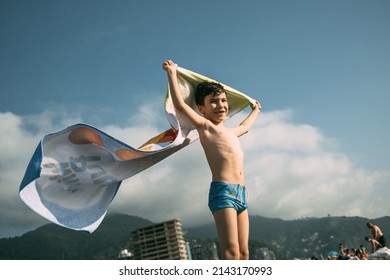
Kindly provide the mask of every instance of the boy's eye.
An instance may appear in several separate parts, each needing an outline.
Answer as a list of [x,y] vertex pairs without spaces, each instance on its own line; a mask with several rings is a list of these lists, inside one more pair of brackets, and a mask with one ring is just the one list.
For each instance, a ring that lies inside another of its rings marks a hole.
[[215,99],[211,99],[210,101],[211,103],[215,103],[220,101],[224,103],[228,102],[227,101],[227,99],[223,99],[219,100]]

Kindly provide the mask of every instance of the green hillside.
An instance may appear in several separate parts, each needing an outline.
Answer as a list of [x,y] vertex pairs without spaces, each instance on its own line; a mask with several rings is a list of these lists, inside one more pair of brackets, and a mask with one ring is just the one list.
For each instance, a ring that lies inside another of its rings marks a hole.
[[[46,260],[71,259],[76,260],[91,259],[116,259],[122,249],[131,249],[130,238],[130,232],[135,229],[153,224],[152,222],[139,217],[120,214],[112,214],[107,216],[97,230],[92,234],[67,229],[54,224],[48,224],[18,237],[0,239],[0,259],[19,260]],[[278,219],[271,219],[258,216],[250,216],[250,244],[251,248],[267,246],[275,253],[278,259],[310,258],[312,256],[319,258],[326,257],[327,252],[337,250],[339,243],[343,243],[347,248],[356,248],[363,244],[367,246],[364,237],[370,235],[370,231],[366,226],[367,219],[359,217],[336,217],[312,218],[289,221]],[[201,241],[216,240],[216,232],[213,224],[193,228],[185,226],[185,221],[182,220],[187,239],[197,239]],[[390,233],[390,216],[371,220],[381,228],[385,234]]]

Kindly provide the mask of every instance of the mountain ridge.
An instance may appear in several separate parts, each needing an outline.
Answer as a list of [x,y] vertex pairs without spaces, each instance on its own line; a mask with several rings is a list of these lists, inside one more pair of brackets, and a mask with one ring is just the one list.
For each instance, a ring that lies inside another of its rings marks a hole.
[[[151,225],[156,223],[140,217],[124,214],[112,213],[107,216],[97,230],[92,234],[72,230],[53,224],[47,224],[17,237],[0,239],[0,259],[28,260],[37,259],[115,259],[123,248],[131,248],[130,232],[135,229]],[[316,218],[308,218],[287,221],[277,218],[268,218],[260,216],[250,216],[250,239],[253,244],[264,244],[276,252],[280,259],[306,258],[314,256],[320,259],[325,258],[328,251],[337,251],[338,244],[342,243],[348,248],[356,248],[363,244],[369,249],[368,243],[364,241],[365,236],[371,235],[371,231],[366,227],[366,222],[370,221],[379,226],[385,234],[390,232],[390,216],[373,219],[369,219],[361,217],[348,217],[344,216]],[[186,240],[194,239],[216,241],[216,231],[213,223],[195,227],[187,227],[182,220]]]

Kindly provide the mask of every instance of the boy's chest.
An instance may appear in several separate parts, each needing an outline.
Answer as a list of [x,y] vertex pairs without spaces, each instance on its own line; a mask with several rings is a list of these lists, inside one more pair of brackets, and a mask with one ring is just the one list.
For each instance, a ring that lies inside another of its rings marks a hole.
[[235,149],[233,150],[240,149],[241,151],[241,147],[239,139],[232,131],[232,130],[227,128],[224,128],[220,129],[216,129],[209,131],[205,131],[202,133],[200,133],[200,139],[203,146],[207,146],[209,148],[213,148]]

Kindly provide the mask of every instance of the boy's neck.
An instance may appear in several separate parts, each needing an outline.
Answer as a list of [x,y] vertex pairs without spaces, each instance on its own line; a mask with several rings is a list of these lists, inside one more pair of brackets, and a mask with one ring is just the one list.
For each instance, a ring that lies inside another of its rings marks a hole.
[[219,122],[212,121],[210,120],[214,125],[220,127],[224,127],[224,122],[223,121]]

